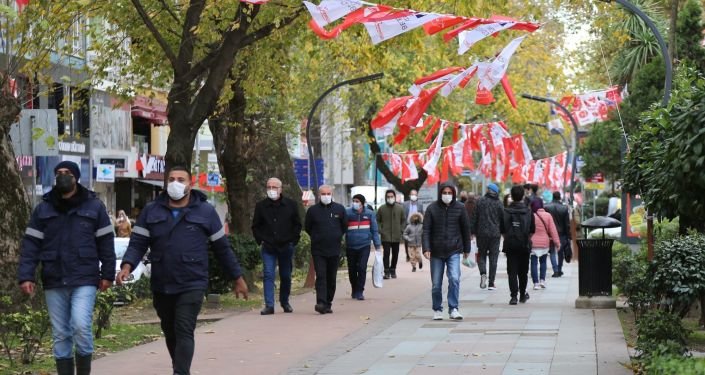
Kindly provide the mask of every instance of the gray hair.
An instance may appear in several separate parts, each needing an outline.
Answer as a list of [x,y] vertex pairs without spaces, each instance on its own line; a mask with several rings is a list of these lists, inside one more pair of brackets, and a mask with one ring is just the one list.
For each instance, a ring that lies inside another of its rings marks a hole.
[[318,190],[320,194],[321,193],[323,189],[328,189],[332,192],[334,189],[334,187],[330,185],[325,184],[320,186],[319,186]]

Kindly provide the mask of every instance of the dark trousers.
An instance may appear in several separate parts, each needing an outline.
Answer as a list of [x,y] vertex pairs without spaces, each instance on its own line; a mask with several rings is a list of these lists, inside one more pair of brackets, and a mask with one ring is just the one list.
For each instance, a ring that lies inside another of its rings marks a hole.
[[570,245],[570,241],[567,235],[560,235],[561,248],[557,252],[554,245],[551,241],[550,248],[550,258],[553,272],[562,272],[563,263],[564,263],[565,248]]
[[189,375],[195,346],[194,337],[194,332],[198,315],[202,305],[205,291],[199,290],[189,291],[178,294],[169,294],[153,293],[153,305],[161,321],[161,328],[164,334],[167,347],[172,360],[174,374],[183,375]]
[[[383,260],[384,270],[387,271],[391,270],[395,270],[397,265],[399,252],[399,248],[400,242],[382,242],[383,250]],[[390,261],[390,254],[391,256],[391,264]]]
[[331,308],[336,289],[336,279],[340,256],[331,256],[313,255],[314,267],[316,274],[315,286],[316,292],[317,304]]
[[479,258],[478,267],[481,275],[487,275],[487,262],[489,259],[489,284],[494,285],[496,274],[497,264],[499,255],[500,237],[484,237],[476,236]]
[[357,249],[347,249],[348,269],[349,280],[352,288],[352,292],[354,296],[358,293],[362,294],[364,292],[364,288],[366,281],[367,264],[369,259],[370,247],[366,246],[365,248]]
[[528,276],[530,253],[525,251],[522,251],[518,253],[507,253],[507,271],[509,279],[509,283],[510,293],[512,297],[516,297],[519,292],[519,296],[523,295],[526,291]]

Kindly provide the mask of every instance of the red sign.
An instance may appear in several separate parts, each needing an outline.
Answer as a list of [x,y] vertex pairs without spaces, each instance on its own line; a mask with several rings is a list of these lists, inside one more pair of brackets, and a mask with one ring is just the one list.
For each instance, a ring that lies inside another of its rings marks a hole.
[[596,173],[596,174],[589,178],[587,178],[586,177],[585,182],[590,183],[604,183],[604,177],[602,173]]

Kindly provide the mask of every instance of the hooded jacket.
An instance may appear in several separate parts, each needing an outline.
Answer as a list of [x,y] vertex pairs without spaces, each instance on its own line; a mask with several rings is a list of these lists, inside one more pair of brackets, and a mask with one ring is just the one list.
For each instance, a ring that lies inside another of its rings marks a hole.
[[[505,238],[503,245],[503,252],[510,254],[530,253],[529,242],[530,237],[535,231],[535,224],[531,209],[526,206],[523,201],[521,202],[512,202],[508,207],[504,209],[504,214],[501,223],[500,230],[503,235],[507,233],[510,228],[516,225],[520,225],[525,231],[526,239],[527,243],[522,246],[522,248],[510,248]],[[511,217],[517,215],[519,216],[521,221],[517,223],[511,221]]]
[[471,220],[472,226],[471,232],[474,235],[485,238],[498,238],[501,236],[500,229],[504,209],[503,204],[499,199],[499,194],[489,190],[485,195],[478,200],[475,206]]
[[[433,257],[446,258],[450,256],[461,252],[470,253],[471,247],[469,223],[469,219],[464,205],[456,200],[456,195],[455,188],[451,185],[447,184],[443,184],[438,192],[438,200],[430,204],[425,211],[423,226],[423,252],[430,252]],[[450,187],[452,191],[452,199],[450,203],[446,205],[441,198],[441,193],[445,187]]]
[[394,204],[390,205],[386,203],[379,207],[377,211],[376,217],[379,228],[382,242],[394,242],[398,243],[401,242],[402,236],[406,223],[406,218],[404,215],[404,207],[399,203],[395,202]]
[[169,197],[165,192],[159,195],[156,199],[145,206],[137,220],[121,265],[130,264],[133,270],[142,259],[148,248],[151,250],[148,256],[151,262],[151,285],[153,291],[165,294],[177,294],[194,290],[206,290],[208,285],[208,265],[209,261],[208,250],[212,249],[221,266],[229,277],[234,280],[240,277],[242,273],[238,260],[234,254],[219,217],[213,206],[208,203],[206,195],[198,190],[191,190],[189,204],[181,209],[176,219],[169,204]]
[[103,203],[97,198],[95,193],[77,183],[77,193],[69,200],[61,200],[54,191],[45,194],[42,201],[34,210],[21,244],[21,251],[18,270],[18,279],[20,283],[27,281],[35,282],[35,273],[37,266],[41,263],[41,279],[45,289],[94,285],[98,287],[100,279],[113,281],[115,277],[114,229]]
[[374,244],[375,248],[380,248],[381,246],[376,219],[373,211],[363,206],[362,212],[349,208],[346,209],[347,220],[346,243],[346,248],[355,250],[365,248],[369,249],[370,241]]
[[[423,224],[423,215],[417,212],[410,216],[409,221],[404,231],[403,238],[407,241],[409,246],[422,246]],[[415,223],[415,219],[419,220]]]

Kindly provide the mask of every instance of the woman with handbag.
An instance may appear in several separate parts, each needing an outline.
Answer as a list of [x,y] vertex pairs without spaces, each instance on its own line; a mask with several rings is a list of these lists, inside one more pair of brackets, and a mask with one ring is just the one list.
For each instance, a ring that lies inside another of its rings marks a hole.
[[551,241],[555,246],[555,248],[560,249],[560,239],[555,224],[551,215],[543,209],[543,203],[541,199],[535,199],[531,201],[531,208],[534,216],[535,226],[535,232],[531,238],[531,275],[535,290],[546,288],[545,278],[546,274],[546,261]]

